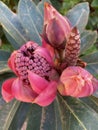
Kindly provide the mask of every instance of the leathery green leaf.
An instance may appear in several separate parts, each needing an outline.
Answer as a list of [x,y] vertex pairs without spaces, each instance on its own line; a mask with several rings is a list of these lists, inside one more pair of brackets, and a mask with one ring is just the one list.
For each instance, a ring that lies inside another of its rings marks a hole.
[[19,47],[27,41],[29,40],[29,38],[26,33],[17,15],[10,10],[4,3],[0,1],[0,22],[7,33],[15,40]]
[[89,13],[89,6],[87,2],[82,2],[84,3],[80,3],[75,6],[70,10],[68,11],[67,16],[72,25],[73,26],[77,26],[77,27],[79,30],[81,34],[83,32],[86,25],[87,25]]
[[81,59],[87,63],[86,69],[91,73],[96,76],[97,73],[98,75],[98,52],[94,52],[96,53],[92,53],[88,55],[81,57]]
[[18,10],[18,15],[20,18],[22,24],[26,30],[30,38],[30,40],[32,40],[40,44],[41,46],[41,39],[40,35],[42,31],[43,22],[43,18],[40,12],[36,7],[35,3],[31,0],[21,0],[19,1]]
[[80,58],[84,59],[82,60],[86,62],[87,62],[88,65],[94,64],[98,64],[98,52],[95,52],[88,55],[86,55]]
[[94,97],[95,96],[91,96],[89,97],[80,99],[84,102],[85,102],[85,104],[89,106],[95,111],[98,113],[98,98]]
[[[98,101],[97,97],[96,100],[92,97],[78,99],[70,97],[66,97],[58,96],[56,100],[50,105],[41,109],[42,108],[36,105],[33,106],[30,113],[28,117],[28,121],[27,128],[26,130],[34,129],[39,130],[79,130],[77,129],[83,130],[87,130],[94,129],[94,130],[98,129],[98,123],[97,125],[98,119],[98,111],[97,109],[98,105]],[[93,122],[92,123],[92,118],[95,121]]]
[[11,71],[7,65],[7,61],[0,61],[0,74],[4,74],[5,72],[9,73],[7,72],[11,72]]
[[91,73],[96,76],[98,75],[98,63],[94,63],[96,64],[88,64],[86,67],[87,70]]
[[30,103],[25,103],[21,102],[20,106],[18,108],[12,121],[10,125],[9,130],[20,130],[22,128],[24,130],[23,127],[23,125],[31,108],[32,104]]
[[34,130],[32,129],[36,130],[40,130],[41,116],[42,112],[42,108],[40,106],[33,104],[29,113],[28,118],[27,129],[25,130]]
[[0,61],[7,61],[10,55],[10,52],[4,50],[0,50]]
[[[79,130],[77,129],[82,130],[97,130],[98,128],[98,113],[91,107],[84,102],[79,99],[74,98],[70,97],[64,97],[64,98],[60,96],[59,96],[57,101],[59,104],[59,108],[61,116],[62,126],[63,126],[63,130]],[[92,121],[93,118],[93,123]]]
[[0,111],[0,118],[1,116],[0,121],[0,129],[3,130],[8,130],[11,123],[18,108],[20,104],[20,103],[21,102],[15,101],[10,103],[5,105]]
[[58,111],[58,106],[56,102],[53,102],[52,104],[46,107],[44,107],[42,108],[37,105],[32,105],[32,107],[28,117],[28,121],[27,128],[26,130],[32,130],[30,129],[34,130],[32,129],[41,130],[61,130],[61,121],[59,115],[57,114],[59,110]]
[[85,30],[81,35],[81,47],[80,54],[82,54],[92,46],[95,42],[97,38],[97,32],[95,31],[89,31]]

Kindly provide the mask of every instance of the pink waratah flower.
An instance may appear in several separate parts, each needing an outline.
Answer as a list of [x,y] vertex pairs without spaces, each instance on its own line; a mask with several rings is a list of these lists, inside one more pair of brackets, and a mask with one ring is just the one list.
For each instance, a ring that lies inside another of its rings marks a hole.
[[61,75],[60,80],[61,84],[58,87],[58,91],[59,91],[61,95],[66,96],[80,97],[84,97],[89,96],[95,92],[98,88],[98,80],[93,77],[89,72],[84,69],[80,67],[74,66],[70,66],[72,67],[67,67],[63,72]]
[[29,42],[28,42],[24,45],[18,50],[13,52],[11,56],[8,61],[8,65],[17,76],[16,78],[12,78],[5,81],[2,86],[2,95],[5,101],[8,102],[15,98],[18,100],[25,102],[29,102],[38,104],[41,106],[46,106],[48,105],[55,99],[57,91],[57,82],[53,80],[49,80],[51,79],[51,73],[55,72],[53,68],[53,62],[51,56],[48,51],[48,50],[42,47],[38,46],[39,45],[31,41]]
[[57,48],[65,48],[65,44],[67,40],[70,33],[72,26],[71,28],[71,24],[70,24],[68,19],[66,18],[68,17],[63,17],[53,6],[46,2],[45,1],[44,12],[44,25],[43,34],[43,38],[50,44],[54,47]]

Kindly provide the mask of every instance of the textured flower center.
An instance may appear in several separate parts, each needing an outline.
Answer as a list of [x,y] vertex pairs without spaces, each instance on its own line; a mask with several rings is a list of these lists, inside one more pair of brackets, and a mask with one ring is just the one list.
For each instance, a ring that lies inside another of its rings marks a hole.
[[27,43],[27,44],[22,46],[20,49],[20,50],[17,51],[15,62],[16,69],[20,78],[26,83],[29,84],[28,75],[28,70],[32,71],[32,72],[37,74],[42,77],[46,78],[48,81],[49,77],[49,72],[51,71],[51,67],[45,58],[44,58],[38,54],[33,52],[37,49],[38,45],[35,43],[31,44],[33,43]]

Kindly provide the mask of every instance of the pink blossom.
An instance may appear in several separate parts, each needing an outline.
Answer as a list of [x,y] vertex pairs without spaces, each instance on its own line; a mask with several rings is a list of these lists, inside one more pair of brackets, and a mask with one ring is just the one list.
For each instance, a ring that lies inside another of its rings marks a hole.
[[8,65],[17,76],[17,77],[9,79],[4,82],[2,86],[2,95],[5,101],[8,102],[15,98],[18,100],[25,102],[29,102],[38,104],[41,106],[46,106],[48,105],[55,99],[57,91],[57,82],[53,80],[50,81],[50,76],[53,70],[53,61],[51,56],[47,49],[46,49],[42,47],[38,46],[38,44],[31,41],[25,44],[18,50],[13,52],[8,61]]
[[80,97],[84,97],[89,96],[95,92],[98,88],[98,80],[93,77],[89,72],[84,69],[80,67],[74,66],[70,66],[72,67],[67,67],[62,73],[60,78],[60,82],[61,82],[59,86],[58,87],[58,91],[59,91],[61,95],[67,96]]
[[71,24],[70,24],[68,19],[67,18],[62,16],[53,6],[46,2],[45,1],[44,12],[44,27],[43,34],[43,38],[54,47],[56,48],[60,47],[58,48],[64,48],[65,46],[65,44],[67,40],[71,30]]

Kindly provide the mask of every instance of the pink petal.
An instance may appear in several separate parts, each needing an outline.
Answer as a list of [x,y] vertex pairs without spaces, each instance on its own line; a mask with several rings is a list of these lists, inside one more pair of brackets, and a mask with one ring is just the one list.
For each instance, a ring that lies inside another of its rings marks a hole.
[[90,96],[93,92],[93,88],[92,83],[88,83],[86,82],[84,86],[83,85],[80,91],[78,90],[77,92],[73,93],[73,95],[71,96],[78,97],[83,97]]
[[54,46],[60,46],[58,45],[63,44],[64,40],[65,40],[65,36],[64,27],[62,27],[61,23],[59,21],[59,19],[58,21],[55,17],[54,19],[51,19],[48,23],[46,28],[46,32],[49,42]]
[[29,87],[31,86],[28,86],[24,85],[22,81],[18,78],[13,82],[12,88],[12,92],[14,97],[19,100],[25,102],[32,102],[37,95],[34,91],[33,93],[33,90]]
[[30,71],[28,71],[28,78],[30,82],[32,89],[38,94],[39,94],[48,86],[49,82],[43,78],[34,73]]
[[40,55],[46,59],[52,66],[53,64],[53,60],[49,52],[46,48],[40,47],[39,47],[33,52],[39,54]]
[[65,85],[65,94],[68,95],[72,95],[76,90],[78,86],[78,83],[74,80],[76,79],[68,79],[64,82],[66,82]]
[[51,46],[42,38],[42,47],[46,48],[49,52],[52,58],[53,60],[55,56],[55,52],[53,47]]
[[46,87],[47,88],[43,90],[33,102],[34,103],[35,103],[41,106],[46,106],[53,102],[54,98],[55,99],[57,92],[57,83],[54,81],[50,82],[50,84]]
[[12,85],[14,81],[16,78],[12,78],[7,80],[3,83],[2,87],[2,91],[1,92],[3,97],[6,102],[12,101],[11,100],[15,97],[12,95],[12,91],[11,88],[12,90]]
[[[52,6],[47,2],[45,2],[44,5],[44,25],[46,25],[50,19],[54,18],[53,12],[52,14],[54,8],[52,8]],[[51,10],[51,14],[50,12]]]
[[68,78],[70,79],[67,79],[63,81],[62,80],[63,86],[62,84],[58,85],[58,90],[62,96],[63,95],[72,96],[73,94],[74,93],[75,93],[78,86],[78,82],[76,82],[76,79],[72,78]]
[[16,70],[15,63],[15,59],[17,51],[14,51],[11,55],[8,61],[8,63],[9,67],[13,70],[16,75],[18,76],[18,74]]
[[44,11],[44,25],[48,24],[48,23],[51,19],[55,18],[60,21],[63,28],[64,28],[66,37],[67,37],[71,30],[71,25],[68,19],[66,18],[68,17],[63,17],[54,7],[47,2],[45,2]]

